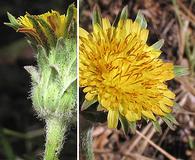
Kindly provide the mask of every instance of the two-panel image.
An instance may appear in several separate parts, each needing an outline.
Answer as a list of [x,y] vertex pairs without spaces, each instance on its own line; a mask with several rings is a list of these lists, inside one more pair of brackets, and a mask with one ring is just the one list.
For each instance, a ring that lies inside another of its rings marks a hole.
[[8,0],[0,2],[0,160],[195,160],[195,2],[191,0],[102,0],[67,0],[43,1]]

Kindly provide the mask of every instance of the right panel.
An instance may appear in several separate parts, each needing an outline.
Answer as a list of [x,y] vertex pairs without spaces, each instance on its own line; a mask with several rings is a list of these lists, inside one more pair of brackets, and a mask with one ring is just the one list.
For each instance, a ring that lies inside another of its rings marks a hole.
[[194,95],[194,65],[193,61],[195,57],[193,44],[194,40],[193,13],[194,4],[191,2],[187,2],[143,0],[135,1],[118,1],[101,0],[99,1],[80,1],[80,9],[79,16],[80,20],[79,37],[79,76],[80,96],[79,103],[80,109],[79,113],[80,139],[80,159],[85,160],[91,160],[95,159],[100,160],[143,160],[156,159],[163,160],[168,159],[172,160],[181,159],[189,159],[193,156],[193,152],[195,148],[194,135],[192,134],[194,121],[193,117]]

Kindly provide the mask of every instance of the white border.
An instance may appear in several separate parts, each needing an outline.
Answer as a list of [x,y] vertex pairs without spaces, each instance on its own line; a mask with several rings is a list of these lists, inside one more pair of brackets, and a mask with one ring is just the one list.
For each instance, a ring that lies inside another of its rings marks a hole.
[[77,0],[77,160],[79,160],[79,0]]

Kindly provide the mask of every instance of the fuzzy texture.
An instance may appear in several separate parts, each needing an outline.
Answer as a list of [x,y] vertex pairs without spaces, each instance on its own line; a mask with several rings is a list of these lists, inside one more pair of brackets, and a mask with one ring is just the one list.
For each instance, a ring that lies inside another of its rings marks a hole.
[[79,143],[81,143],[81,147],[80,149],[84,159],[89,160],[94,160],[93,145],[92,146],[93,139],[92,137],[93,127],[89,128],[91,127],[87,128],[84,131],[83,129],[80,136],[81,140],[80,138],[81,142]]
[[76,80],[76,40],[77,39],[73,38],[68,39],[60,38],[57,43],[56,48],[54,48],[48,53],[43,47],[39,46],[37,52],[38,50],[37,59],[38,63],[38,67],[34,67],[30,66],[24,68],[31,74],[32,83],[31,96],[34,108],[38,114],[39,117],[45,120],[46,124],[46,140],[44,160],[58,160],[58,156],[62,148],[65,137],[65,133],[68,129],[73,115],[76,110],[77,81]]
[[32,94],[31,92],[32,97],[33,105],[35,109],[39,114],[42,117],[54,116],[58,118],[70,118],[69,114],[75,106],[76,100],[76,44],[76,40],[72,38],[73,39],[66,39],[66,41],[62,38],[58,40],[56,48],[52,49],[48,54],[43,47],[39,46],[38,49],[37,59],[38,63],[38,69],[34,68],[34,73],[31,72],[32,78]]
[[[46,121],[46,137],[45,152],[45,156],[44,160],[58,160],[58,156],[63,146],[63,144],[65,137],[64,133],[68,132],[67,131],[67,126],[63,125],[66,124],[70,123],[68,122],[64,122],[58,119],[54,118],[55,119],[50,119]],[[68,121],[70,121],[69,118]]]
[[33,15],[27,14],[16,19],[15,17],[8,13],[8,17],[11,23],[4,23],[17,31],[24,33],[28,36],[29,42],[36,51],[37,67],[31,66],[26,66],[25,69],[30,73],[32,81],[31,97],[34,109],[35,109],[39,117],[43,119],[46,123],[46,143],[44,160],[57,160],[62,147],[65,132],[67,131],[72,119],[73,115],[76,111],[77,82],[76,45],[76,9],[73,4],[68,7],[67,14],[60,15],[57,11],[53,11],[40,15]]

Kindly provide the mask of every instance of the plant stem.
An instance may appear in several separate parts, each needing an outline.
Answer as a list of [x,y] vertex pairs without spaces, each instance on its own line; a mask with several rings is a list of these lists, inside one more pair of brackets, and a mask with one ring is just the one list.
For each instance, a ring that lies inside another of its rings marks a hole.
[[92,134],[93,128],[88,128],[84,130],[83,130],[81,134],[81,145],[82,145],[81,147],[82,151],[81,151],[84,156],[84,159],[87,160],[94,160],[93,148],[92,143]]
[[2,147],[2,149],[4,152],[5,156],[7,160],[11,160],[16,159],[16,157],[13,150],[11,145],[4,134],[3,135],[1,128],[0,131],[0,147]]
[[58,160],[58,156],[62,147],[64,138],[64,135],[66,128],[65,124],[58,119],[56,118],[52,118],[54,119],[48,119],[46,122],[46,142],[45,151],[44,160]]

